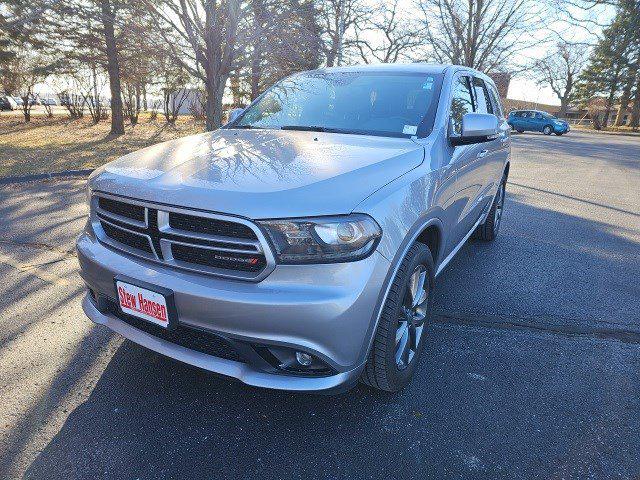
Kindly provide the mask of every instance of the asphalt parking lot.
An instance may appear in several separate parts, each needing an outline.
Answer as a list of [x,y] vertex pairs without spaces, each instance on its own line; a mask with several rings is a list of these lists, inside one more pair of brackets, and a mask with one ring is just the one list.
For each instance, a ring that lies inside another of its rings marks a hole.
[[468,243],[437,280],[437,321],[429,327],[427,350],[413,383],[398,395],[381,395],[362,386],[334,397],[285,393],[251,388],[162,357],[90,324],[78,305],[83,291],[77,272],[72,243],[86,220],[84,181],[64,180],[0,187],[0,478],[83,479],[396,478],[640,478],[640,139],[573,132],[560,138],[528,133],[515,136],[504,223],[494,244]]

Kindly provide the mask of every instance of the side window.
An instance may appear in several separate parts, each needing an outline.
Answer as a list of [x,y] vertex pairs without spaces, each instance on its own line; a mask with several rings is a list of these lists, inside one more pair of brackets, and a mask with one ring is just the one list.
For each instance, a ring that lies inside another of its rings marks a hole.
[[491,102],[487,88],[484,81],[480,78],[474,77],[473,80],[474,91],[477,104],[476,112],[481,113],[488,113],[493,114],[494,112],[493,106]]
[[453,88],[453,93],[452,97],[450,115],[453,125],[453,130],[455,134],[461,134],[462,128],[462,118],[465,114],[474,112],[473,101],[470,86],[469,77],[465,76],[460,76],[455,82]]
[[[491,102],[493,106],[493,111],[496,116],[503,118],[504,116],[503,109],[501,104],[500,99],[493,85],[488,85],[489,94],[491,98]],[[524,114],[521,116],[525,116]]]

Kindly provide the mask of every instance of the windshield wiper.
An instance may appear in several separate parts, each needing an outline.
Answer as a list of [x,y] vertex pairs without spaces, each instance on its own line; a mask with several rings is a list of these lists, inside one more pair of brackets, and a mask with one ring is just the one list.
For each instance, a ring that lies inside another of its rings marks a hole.
[[263,129],[263,127],[259,127],[251,125],[235,125],[237,126],[232,126],[229,128],[236,129]]
[[293,130],[302,131],[325,132],[331,132],[337,129],[332,129],[320,126],[306,126],[288,125],[279,127],[283,130]]

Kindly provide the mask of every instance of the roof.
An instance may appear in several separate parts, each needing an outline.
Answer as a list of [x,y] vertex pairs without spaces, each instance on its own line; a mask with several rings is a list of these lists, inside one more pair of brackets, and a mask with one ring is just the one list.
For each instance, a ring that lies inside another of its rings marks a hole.
[[313,70],[317,72],[394,72],[401,73],[403,72],[416,73],[439,74],[444,72],[446,68],[451,67],[452,65],[420,63],[388,63],[384,64],[373,64],[333,67],[329,67]]

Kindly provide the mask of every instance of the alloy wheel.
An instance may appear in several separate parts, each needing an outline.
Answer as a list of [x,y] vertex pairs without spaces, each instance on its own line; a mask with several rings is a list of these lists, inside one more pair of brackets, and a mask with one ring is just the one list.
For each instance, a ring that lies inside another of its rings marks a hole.
[[427,314],[428,287],[427,270],[425,266],[421,264],[416,267],[411,275],[403,303],[401,307],[395,339],[395,343],[396,347],[395,356],[396,365],[398,369],[402,370],[408,367],[418,351]]

